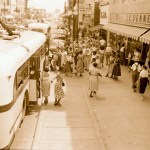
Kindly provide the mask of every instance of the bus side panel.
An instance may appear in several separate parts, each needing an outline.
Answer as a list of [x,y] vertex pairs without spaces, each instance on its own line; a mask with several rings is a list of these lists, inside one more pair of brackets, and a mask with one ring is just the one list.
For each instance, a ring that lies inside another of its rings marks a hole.
[[9,144],[10,139],[12,138],[12,134],[9,133],[10,127],[11,129],[11,124],[13,124],[12,112],[10,109],[9,111],[2,113],[0,113],[0,121],[1,119],[0,128],[0,149],[4,148],[5,147]]
[[27,84],[18,98],[15,103],[12,107],[12,108],[5,112],[1,113],[0,114],[0,120],[4,120],[0,123],[0,149],[1,149],[8,146],[10,143],[12,139],[18,128],[19,127],[22,120],[22,110],[23,102],[26,89],[27,90],[29,90],[29,83],[27,83]]
[[28,82],[23,90],[19,96],[13,108],[13,116],[15,123],[16,121],[14,128],[15,133],[20,125],[21,120],[22,122],[21,118],[22,120],[22,116],[23,102],[26,90],[29,91],[29,82]]

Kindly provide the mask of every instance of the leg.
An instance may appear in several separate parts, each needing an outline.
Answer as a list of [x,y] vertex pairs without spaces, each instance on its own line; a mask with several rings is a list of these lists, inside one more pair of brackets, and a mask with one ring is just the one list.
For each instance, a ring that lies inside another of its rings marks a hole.
[[92,96],[93,92],[92,90],[90,93],[90,97],[93,97],[93,94]]
[[60,98],[57,102],[57,105],[60,106],[61,106],[60,101],[61,100]]
[[144,98],[144,94],[142,93],[140,93],[140,100],[142,100],[143,102]]
[[48,102],[48,97],[45,97],[44,104],[47,104]]
[[57,105],[58,103],[56,97],[55,100],[54,105]]

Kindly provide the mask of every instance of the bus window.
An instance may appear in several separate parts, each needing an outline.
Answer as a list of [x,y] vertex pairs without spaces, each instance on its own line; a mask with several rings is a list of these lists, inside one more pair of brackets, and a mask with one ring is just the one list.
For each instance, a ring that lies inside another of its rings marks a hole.
[[43,31],[44,30],[35,28],[31,30],[34,31],[38,32],[43,33]]
[[24,81],[28,79],[29,75],[29,65],[28,61],[20,67],[17,72],[17,76],[16,79],[17,77],[16,86],[17,91],[21,86],[22,84],[23,86]]

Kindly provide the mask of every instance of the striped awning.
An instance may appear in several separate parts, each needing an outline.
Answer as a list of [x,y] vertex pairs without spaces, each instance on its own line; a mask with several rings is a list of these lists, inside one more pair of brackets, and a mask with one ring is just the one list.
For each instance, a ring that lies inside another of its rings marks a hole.
[[147,32],[140,37],[140,41],[144,43],[150,44],[150,28]]
[[94,26],[89,29],[91,32],[97,31],[101,28],[102,28],[103,25],[99,24],[99,25]]
[[119,34],[123,36],[126,36],[133,39],[138,40],[143,33],[147,31],[147,29],[145,28],[136,27],[124,25],[109,23],[107,24],[102,28],[108,30],[115,33]]

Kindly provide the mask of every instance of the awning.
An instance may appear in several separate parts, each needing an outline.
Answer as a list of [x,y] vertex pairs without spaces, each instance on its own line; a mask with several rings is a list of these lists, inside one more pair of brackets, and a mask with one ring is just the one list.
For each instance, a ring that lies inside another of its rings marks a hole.
[[126,36],[133,39],[138,40],[143,33],[147,31],[147,29],[145,28],[136,27],[124,25],[109,23],[107,24],[102,28],[108,30],[112,32],[114,32],[123,36]]
[[92,33],[93,32],[99,30],[101,28],[102,28],[103,25],[99,24],[99,25],[94,26],[89,29]]
[[140,41],[144,43],[150,44],[150,28],[147,32],[140,37]]

